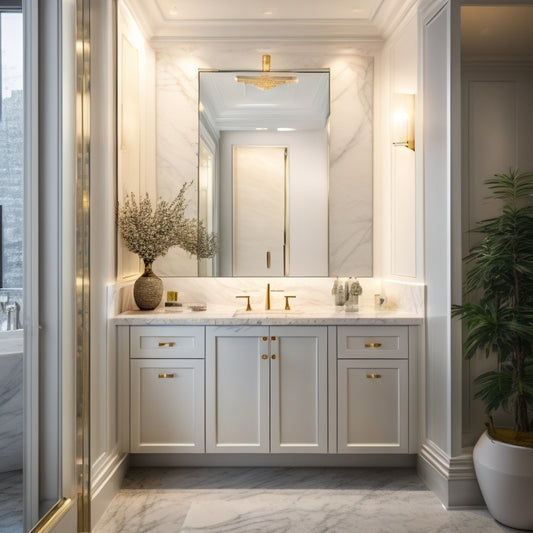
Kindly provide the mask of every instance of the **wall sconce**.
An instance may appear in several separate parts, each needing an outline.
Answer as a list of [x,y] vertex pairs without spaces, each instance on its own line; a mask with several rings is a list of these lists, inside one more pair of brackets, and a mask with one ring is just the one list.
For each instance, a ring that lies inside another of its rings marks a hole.
[[406,147],[414,151],[415,150],[414,129],[414,108],[415,94],[406,94],[394,93],[392,101],[392,136],[393,146],[401,146]]

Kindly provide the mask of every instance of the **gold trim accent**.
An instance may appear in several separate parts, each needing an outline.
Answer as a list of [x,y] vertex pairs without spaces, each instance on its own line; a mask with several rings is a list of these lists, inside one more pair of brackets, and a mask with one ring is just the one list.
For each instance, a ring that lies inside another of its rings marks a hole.
[[175,373],[159,373],[158,376],[158,378],[174,378],[176,376]]
[[90,0],[76,0],[76,49],[75,62],[76,84],[76,220],[76,358],[76,466],[77,488],[77,529],[81,532],[91,531],[91,502],[90,493],[91,483],[90,460],[90,296],[90,129],[90,75],[91,71],[90,34]]
[[381,377],[381,375],[380,374],[372,373],[370,374],[366,374],[366,378],[371,379],[380,379]]
[[66,514],[73,504],[73,501],[69,498],[62,498],[44,515],[30,531],[30,533],[47,533],[53,529],[57,524]]
[[160,347],[173,347],[175,346],[175,342],[159,342],[158,345]]
[[382,346],[382,344],[378,342],[368,342],[366,343],[365,344],[365,348],[378,348]]

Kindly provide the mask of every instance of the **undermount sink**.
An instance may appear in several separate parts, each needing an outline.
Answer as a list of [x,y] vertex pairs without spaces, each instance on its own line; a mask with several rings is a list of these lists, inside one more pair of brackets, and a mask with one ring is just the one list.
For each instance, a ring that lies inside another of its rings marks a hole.
[[253,319],[256,318],[288,318],[298,316],[302,314],[302,311],[288,310],[269,310],[247,311],[243,309],[240,309],[235,311],[233,315],[234,317],[249,318]]

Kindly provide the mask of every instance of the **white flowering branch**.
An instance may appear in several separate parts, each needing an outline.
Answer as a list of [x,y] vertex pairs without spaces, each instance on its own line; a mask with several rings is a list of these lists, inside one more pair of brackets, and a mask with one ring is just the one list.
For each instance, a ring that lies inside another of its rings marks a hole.
[[158,257],[166,254],[170,247],[177,246],[200,258],[209,258],[215,255],[217,248],[217,236],[213,233],[209,233],[201,221],[194,218],[185,217],[186,202],[184,194],[193,182],[189,182],[182,186],[176,198],[170,202],[159,199],[154,209],[148,193],[137,202],[133,193],[125,197],[123,205],[117,207],[117,224],[128,250],[140,256],[146,264],[150,264]]

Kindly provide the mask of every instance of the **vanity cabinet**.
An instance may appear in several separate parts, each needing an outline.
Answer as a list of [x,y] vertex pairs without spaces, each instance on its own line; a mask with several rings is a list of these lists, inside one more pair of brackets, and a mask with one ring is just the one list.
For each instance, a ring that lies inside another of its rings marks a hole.
[[134,453],[159,453],[163,452],[200,453],[205,452],[204,437],[204,377],[205,327],[171,326],[143,326],[130,328],[130,451]]
[[343,326],[337,328],[337,391],[338,405],[337,410],[338,439],[337,448],[338,453],[409,453],[410,421],[409,382],[410,364],[409,357],[410,343],[414,343],[414,332],[410,340],[409,326]]
[[327,327],[317,326],[222,326],[206,328],[206,451],[220,453],[327,453]]

